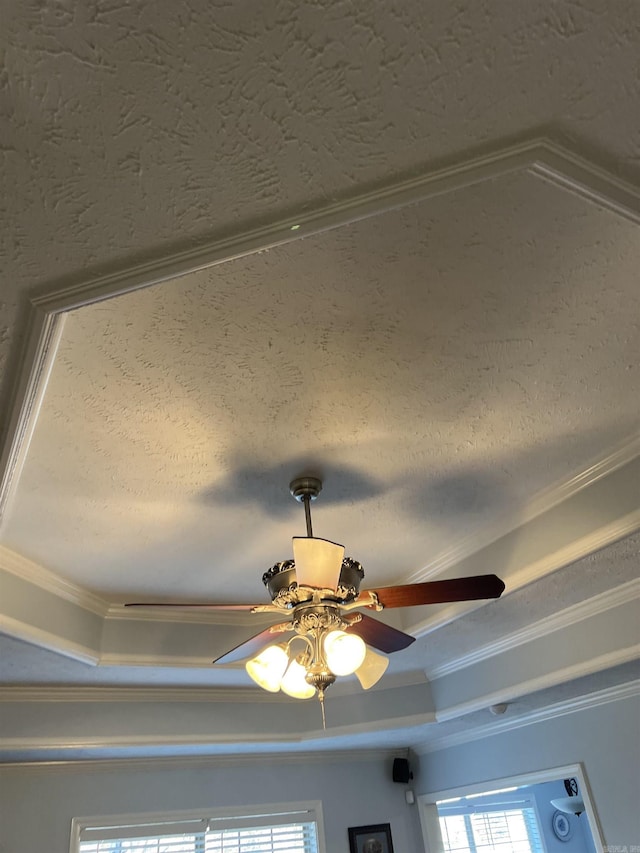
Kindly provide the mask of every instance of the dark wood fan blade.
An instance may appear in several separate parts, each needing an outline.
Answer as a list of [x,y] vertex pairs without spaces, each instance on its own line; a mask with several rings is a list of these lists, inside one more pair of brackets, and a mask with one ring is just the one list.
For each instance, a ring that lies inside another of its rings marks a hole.
[[260,632],[232,649],[213,661],[214,664],[226,664],[235,663],[255,656],[262,648],[270,643],[278,642],[278,635],[290,632],[291,624],[290,622],[275,625]]
[[364,642],[385,653],[392,653],[404,649],[415,641],[414,637],[364,614],[361,614],[362,620],[349,626],[346,630],[361,637]]
[[481,575],[462,578],[419,583],[381,588],[371,591],[376,593],[381,604],[389,608],[472,600],[496,598],[500,597],[505,588],[504,582],[495,575]]
[[251,611],[252,609],[262,605],[250,604],[214,604],[192,603],[177,603],[155,602],[135,602],[131,603],[126,603],[124,607],[151,607],[158,608],[189,609],[196,609],[212,611],[218,610],[229,611]]

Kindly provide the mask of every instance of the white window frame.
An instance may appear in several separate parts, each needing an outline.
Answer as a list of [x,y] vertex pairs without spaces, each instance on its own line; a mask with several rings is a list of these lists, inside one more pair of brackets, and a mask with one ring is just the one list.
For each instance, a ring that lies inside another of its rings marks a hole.
[[585,805],[585,816],[588,820],[589,826],[597,853],[603,853],[605,846],[604,838],[585,769],[582,763],[576,763],[497,778],[482,779],[469,784],[418,795],[419,815],[426,853],[442,853],[443,849],[438,817],[436,802],[445,799],[458,796],[465,796],[513,786],[535,785],[542,782],[555,781],[573,777],[577,778],[579,786]]
[[259,817],[273,817],[272,824],[278,826],[278,817],[286,817],[289,822],[292,815],[300,814],[300,822],[315,821],[317,830],[318,853],[326,853],[324,826],[321,801],[304,801],[292,803],[274,803],[246,806],[206,808],[187,810],[76,817],[71,820],[70,853],[79,853],[82,831],[98,827],[117,827],[152,825],[160,826],[192,821],[202,821],[202,828],[210,821],[238,821],[243,817],[247,817],[247,825],[255,826],[255,819]]
[[[488,814],[492,812],[519,811],[526,809],[531,809],[534,815],[539,843],[539,850],[546,853],[546,847],[545,838],[535,797],[527,793],[527,788],[520,788],[514,791],[497,791],[493,794],[473,795],[473,799],[467,800],[464,796],[455,802],[443,803],[436,802],[439,819],[448,816],[468,816],[472,814]],[[538,853],[534,849],[532,853]]]

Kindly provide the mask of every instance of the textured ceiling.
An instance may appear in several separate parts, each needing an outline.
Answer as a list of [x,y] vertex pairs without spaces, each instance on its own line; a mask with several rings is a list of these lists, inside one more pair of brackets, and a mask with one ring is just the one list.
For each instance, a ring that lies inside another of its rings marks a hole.
[[533,496],[584,468],[637,427],[636,391],[640,386],[639,298],[636,277],[640,256],[635,227],[527,175],[503,179],[358,223],[79,310],[69,316],[23,474],[2,532],[2,543],[84,586],[119,600],[135,594],[263,599],[258,579],[267,566],[290,555],[289,536],[302,532],[302,513],[286,493],[291,477],[316,470],[325,473],[326,487],[317,508],[317,533],[343,543],[364,565],[370,583],[392,582],[424,567],[470,529],[518,515]]
[[616,171],[637,176],[640,144],[637,116],[638,5],[631,0],[589,0],[578,5],[505,0],[488,4],[439,0],[426,8],[417,0],[381,10],[366,2],[301,4],[288,0],[223,5],[191,0],[181,5],[104,2],[78,7],[69,4],[7,3],[3,11],[4,72],[0,80],[5,128],[0,199],[11,227],[2,230],[0,252],[4,277],[3,308],[9,327],[0,346],[0,365],[8,353],[20,292],[62,276],[85,277],[86,270],[204,239],[211,234],[348,194],[360,187],[454,157],[465,150],[542,128],[603,155]]
[[[22,477],[0,531],[1,544],[114,601],[136,594],[261,600],[261,571],[290,552],[290,536],[303,531],[301,512],[286,493],[289,478],[312,466],[323,473],[327,486],[314,513],[316,533],[345,542],[376,584],[406,577],[456,547],[516,526],[532,497],[574,476],[638,430],[638,240],[633,224],[531,175],[515,174],[70,313]],[[292,217],[535,135],[553,139],[631,183],[640,177],[639,77],[640,7],[631,0],[585,0],[578,5],[521,0],[409,2],[384,10],[364,2],[160,3],[39,3],[5,3],[0,41],[0,212],[0,396],[3,433],[10,425],[10,393],[24,358],[28,297]],[[562,569],[420,639],[391,669],[428,670],[637,576],[638,535]],[[88,668],[9,638],[1,638],[0,681],[8,683],[236,684],[241,672],[119,667]],[[523,711],[634,677],[616,667],[518,699]],[[415,742],[483,723],[479,712],[450,723],[362,734],[359,745]],[[211,749],[241,751],[255,747],[239,743]]]

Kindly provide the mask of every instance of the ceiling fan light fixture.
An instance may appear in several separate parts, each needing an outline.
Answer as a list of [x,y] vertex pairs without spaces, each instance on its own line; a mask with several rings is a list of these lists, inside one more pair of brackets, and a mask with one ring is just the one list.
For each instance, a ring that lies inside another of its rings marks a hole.
[[254,682],[267,691],[275,693],[280,690],[282,680],[289,663],[289,659],[285,645],[277,644],[266,647],[254,658],[245,663],[245,669]]
[[294,658],[289,665],[282,679],[280,687],[283,692],[293,698],[304,699],[312,698],[316,694],[316,689],[313,685],[308,683],[306,679],[307,669]]
[[[272,604],[190,604],[168,603],[168,607],[202,607],[207,609],[240,610],[286,616],[286,621],[272,625],[214,660],[214,664],[235,663],[254,653],[275,634],[295,632],[296,636],[285,642],[268,646],[244,665],[249,677],[264,690],[275,693],[281,689],[291,697],[305,699],[317,694],[322,709],[323,727],[326,727],[324,704],[325,691],[340,676],[355,674],[363,689],[367,690],[379,681],[389,665],[388,658],[369,650],[368,645],[389,654],[405,648],[416,640],[413,636],[364,614],[350,612],[364,608],[380,611],[386,607],[404,607],[500,597],[505,585],[495,574],[385,587],[360,591],[364,570],[358,561],[344,555],[344,546],[313,536],[310,505],[322,489],[322,481],[313,475],[295,478],[289,485],[291,495],[304,506],[307,536],[293,538],[293,559],[281,561],[272,566],[262,577]],[[306,646],[302,654],[294,655],[290,650],[294,640],[301,640]],[[136,602],[127,606],[156,606],[151,603]]]
[[326,634],[323,640],[324,651],[327,664],[330,670],[337,676],[345,676],[353,673],[360,668],[365,660],[367,650],[364,642],[361,637],[338,630],[334,630]]
[[367,648],[365,658],[360,667],[356,669],[355,674],[361,686],[364,690],[368,690],[380,680],[388,668],[389,660],[386,656],[381,655]]
[[293,548],[297,585],[334,590],[338,587],[344,554],[344,546],[332,542],[328,540],[312,537],[293,537]]

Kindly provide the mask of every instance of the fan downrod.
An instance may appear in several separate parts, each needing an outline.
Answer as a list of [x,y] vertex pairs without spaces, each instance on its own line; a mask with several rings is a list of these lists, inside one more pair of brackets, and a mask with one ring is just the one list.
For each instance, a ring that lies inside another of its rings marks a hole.
[[308,538],[313,536],[310,507],[310,502],[317,498],[322,488],[322,483],[320,479],[313,477],[301,477],[292,480],[289,487],[292,495],[296,500],[304,504],[307,534]]

